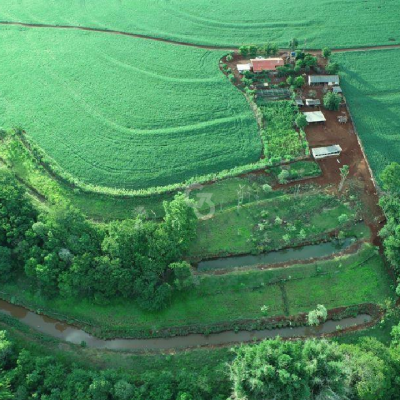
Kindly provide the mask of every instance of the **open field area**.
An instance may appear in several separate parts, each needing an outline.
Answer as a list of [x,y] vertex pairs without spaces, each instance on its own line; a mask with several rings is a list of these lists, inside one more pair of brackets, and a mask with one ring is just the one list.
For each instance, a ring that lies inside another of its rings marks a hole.
[[[239,208],[235,206],[216,213],[215,217],[201,222],[198,228],[198,237],[191,248],[190,255],[200,257],[211,257],[260,252],[267,252],[290,246],[294,246],[306,242],[316,242],[328,238],[331,233],[337,233],[342,230],[350,237],[354,231],[354,223],[361,215],[359,211],[360,205],[355,201],[347,201],[343,196],[340,200],[330,194],[316,191],[311,188],[309,192],[298,194],[289,194],[281,193],[279,197],[275,193],[272,198],[246,204]],[[340,218],[344,219],[342,224]]]
[[67,172],[86,183],[103,186],[131,189],[139,189],[178,183],[198,175],[202,175],[257,161],[261,153],[261,143],[254,115],[242,94],[234,88],[218,69],[218,62],[223,53],[130,38],[81,32],[2,28],[0,32],[3,63],[1,74],[0,125],[22,127],[37,144]]
[[377,178],[386,166],[393,161],[400,162],[400,148],[399,144],[400,134],[400,72],[399,68],[400,58],[400,49],[362,52],[354,52],[335,54],[334,58],[342,65],[342,84],[356,127],[366,151],[369,162]]
[[308,48],[320,48],[326,45],[333,47],[349,47],[400,43],[398,32],[398,4],[396,0],[381,1],[343,0],[333,3],[327,0],[296,1],[288,0],[278,2],[270,0],[255,0],[250,4],[237,0],[206,1],[198,2],[194,0],[152,0],[144,2],[140,0],[126,1],[110,0],[71,0],[55,3],[50,8],[45,0],[32,0],[28,2],[16,2],[12,0],[2,0],[0,7],[0,20],[60,25],[74,25],[123,31],[191,43],[222,46],[238,46],[244,43],[260,44],[264,41],[274,41],[283,47],[294,37],[306,40]]

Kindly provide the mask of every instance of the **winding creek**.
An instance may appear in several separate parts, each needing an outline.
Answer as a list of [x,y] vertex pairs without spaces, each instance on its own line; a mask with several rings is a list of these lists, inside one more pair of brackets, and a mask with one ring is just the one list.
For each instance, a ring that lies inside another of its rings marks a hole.
[[[155,350],[184,349],[202,346],[214,346],[248,342],[279,336],[284,338],[307,337],[315,337],[336,332],[338,325],[343,329],[362,325],[373,320],[369,314],[361,314],[356,317],[350,317],[337,321],[329,320],[317,327],[302,326],[298,327],[289,327],[251,331],[241,330],[237,332],[233,331],[228,331],[206,335],[200,334],[191,334],[166,338],[140,339],[119,339],[105,340],[97,338],[74,326],[46,316],[35,313],[21,306],[14,305],[4,300],[0,300],[0,312],[16,319],[39,332],[61,340],[75,344],[85,343],[87,347],[99,349],[128,350]],[[248,266],[263,265],[292,261],[299,261],[330,256],[348,248],[354,243],[355,239],[349,238],[339,244],[335,242],[330,242],[256,255],[248,255],[215,259],[199,262],[198,271],[205,271]]]
[[212,334],[207,336],[199,334],[190,334],[185,336],[166,338],[144,339],[124,339],[102,340],[91,335],[78,328],[45,316],[34,313],[20,306],[13,305],[0,299],[0,312],[13,317],[37,331],[67,342],[78,344],[85,342],[87,347],[99,349],[128,350],[156,350],[183,349],[201,346],[215,346],[233,343],[249,342],[256,340],[275,337],[278,335],[284,338],[317,336],[335,332],[338,325],[342,328],[347,328],[363,324],[371,321],[372,317],[367,314],[361,314],[356,317],[345,318],[339,321],[328,321],[317,327],[289,327],[270,330],[250,331],[230,331]]

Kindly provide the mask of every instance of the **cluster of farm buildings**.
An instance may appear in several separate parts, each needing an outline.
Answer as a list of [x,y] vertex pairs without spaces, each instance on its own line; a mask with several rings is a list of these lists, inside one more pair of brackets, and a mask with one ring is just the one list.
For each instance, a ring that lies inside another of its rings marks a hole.
[[[275,73],[277,68],[285,65],[284,59],[279,57],[275,58],[265,58],[260,57],[253,59],[251,59],[249,63],[241,64],[237,64],[238,73],[243,74],[247,71],[255,73],[270,72]],[[323,85],[328,85],[331,89],[333,93],[341,94],[342,90],[340,86],[340,79],[338,75],[308,75],[308,86]],[[343,150],[340,146],[336,144],[325,147],[320,147],[311,149],[314,159],[320,159],[332,156],[339,156]],[[316,123],[325,123],[326,119],[322,111],[311,111],[309,112],[303,112],[309,124]],[[313,107],[322,105],[320,99],[307,99],[296,98],[295,101],[298,107],[308,106]],[[347,123],[347,116],[339,116],[338,119],[340,123]]]

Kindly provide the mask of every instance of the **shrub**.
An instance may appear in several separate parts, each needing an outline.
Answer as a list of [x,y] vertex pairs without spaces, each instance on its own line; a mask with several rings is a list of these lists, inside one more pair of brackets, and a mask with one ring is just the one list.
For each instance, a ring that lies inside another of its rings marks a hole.
[[323,103],[326,109],[333,111],[338,111],[342,100],[341,96],[335,93],[329,92],[327,92],[323,99]]

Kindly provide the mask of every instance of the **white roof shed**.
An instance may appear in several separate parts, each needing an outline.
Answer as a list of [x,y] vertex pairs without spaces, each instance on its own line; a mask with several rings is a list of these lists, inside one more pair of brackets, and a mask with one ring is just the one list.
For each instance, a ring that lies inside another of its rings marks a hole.
[[333,145],[331,146],[315,148],[311,149],[314,158],[317,159],[326,158],[324,157],[338,156],[342,153],[342,149],[340,145]]
[[315,111],[313,112],[305,112],[303,113],[306,117],[308,123],[326,122],[326,119],[321,111]]
[[247,71],[251,71],[251,65],[250,63],[248,64],[238,64],[237,67],[239,73],[243,73]]

